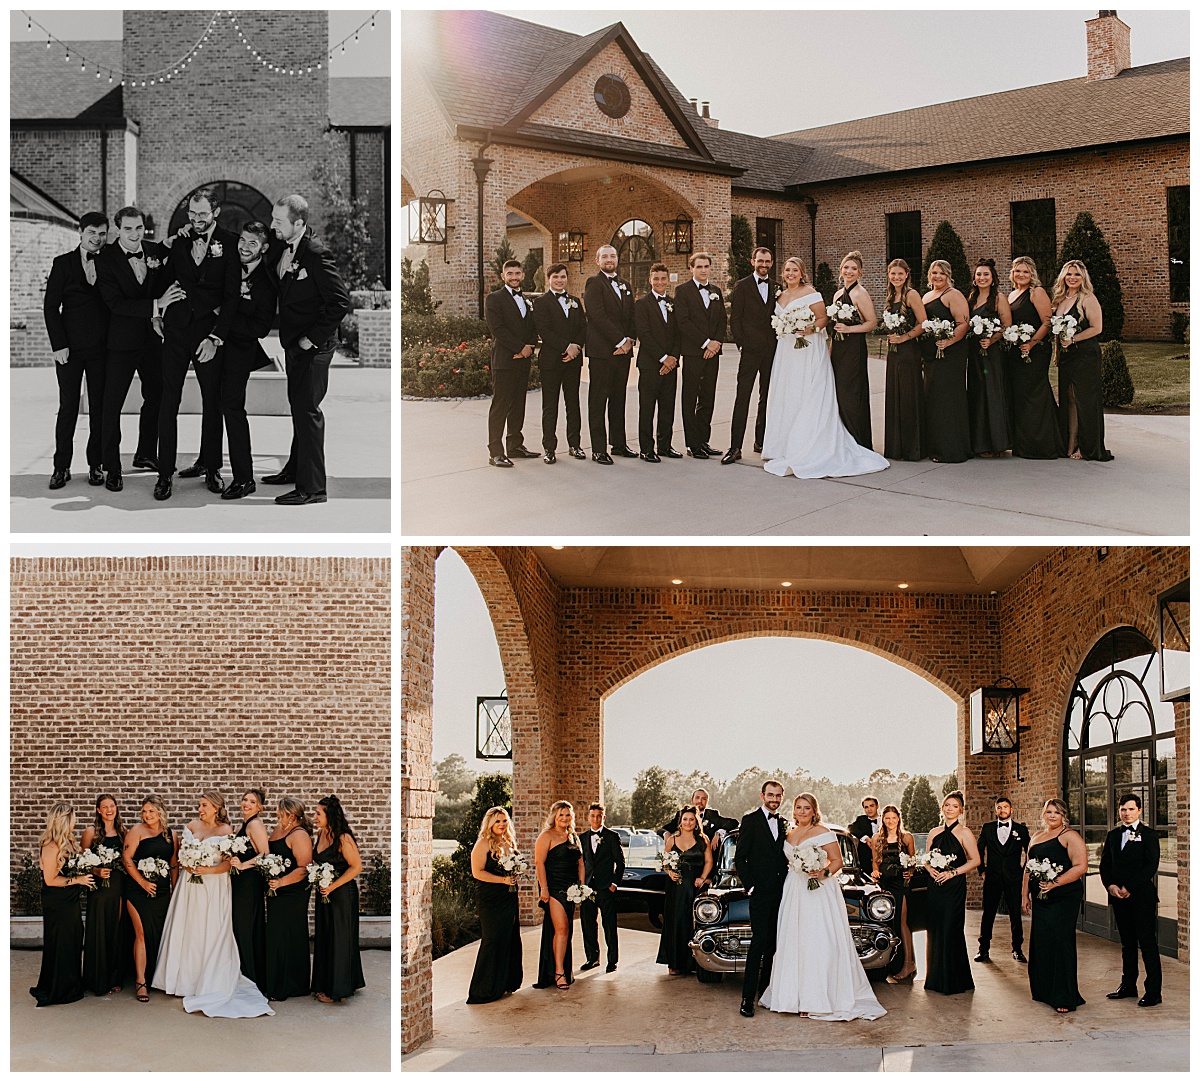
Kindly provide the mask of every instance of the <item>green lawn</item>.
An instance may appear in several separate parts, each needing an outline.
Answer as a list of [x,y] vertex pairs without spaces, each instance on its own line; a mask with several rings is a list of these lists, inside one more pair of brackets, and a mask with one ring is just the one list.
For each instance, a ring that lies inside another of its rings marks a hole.
[[1189,346],[1170,342],[1124,342],[1123,346],[1135,391],[1133,405],[1125,408],[1127,412],[1138,413],[1164,412],[1187,413],[1190,405]]

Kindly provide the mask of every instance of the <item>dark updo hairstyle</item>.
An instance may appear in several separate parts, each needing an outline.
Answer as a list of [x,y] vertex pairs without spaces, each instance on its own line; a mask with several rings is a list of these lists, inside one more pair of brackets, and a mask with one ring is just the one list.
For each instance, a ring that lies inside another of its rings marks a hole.
[[331,835],[333,845],[340,846],[341,837],[347,836],[356,841],[352,830],[349,825],[338,797],[332,794],[319,800],[318,804],[324,809],[327,822],[327,828]]
[[[999,285],[996,269],[995,260],[990,258],[981,258],[976,262],[974,270],[976,271],[981,267],[986,267],[990,270],[992,278],[987,304],[987,310],[995,312]],[[972,288],[968,298],[968,308],[973,310],[979,294],[979,287],[974,282],[974,271],[972,277]]]
[[685,813],[691,813],[695,818],[695,825],[693,832],[695,838],[707,844],[709,840],[704,832],[701,816],[695,805],[691,804],[682,805],[676,817],[676,828],[673,832],[674,837],[680,836],[682,832],[682,819]]

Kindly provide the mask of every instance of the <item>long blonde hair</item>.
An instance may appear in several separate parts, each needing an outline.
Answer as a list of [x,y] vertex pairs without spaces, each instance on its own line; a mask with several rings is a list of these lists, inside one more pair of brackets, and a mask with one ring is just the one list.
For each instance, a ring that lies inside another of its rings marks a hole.
[[1080,297],[1094,294],[1094,288],[1085,264],[1079,260],[1069,260],[1064,264],[1054,282],[1051,294],[1051,304],[1056,306],[1063,300],[1067,293],[1067,287],[1065,281],[1067,270],[1073,267],[1077,268],[1082,278],[1079,293]]
[[51,806],[47,814],[46,824],[38,843],[39,852],[47,843],[53,843],[58,847],[57,870],[61,870],[62,864],[69,855],[79,852],[79,847],[74,839],[75,811],[72,805],[64,802],[57,802]]
[[819,803],[816,796],[809,792],[803,792],[795,797],[793,801],[793,819],[795,819],[795,805],[802,799],[807,801],[813,809],[812,823],[815,825],[821,823],[821,817]]
[[947,289],[955,288],[955,284],[953,279],[951,266],[947,261],[938,259],[931,262],[927,272],[927,283],[931,289],[933,288],[930,275],[933,269],[940,269],[946,276],[948,283]]
[[[489,851],[499,860],[502,855],[502,847],[505,842],[511,852],[516,849],[516,841],[511,818],[508,814],[506,809],[500,806],[493,806],[485,812],[477,840],[487,840]],[[492,829],[493,824],[499,815],[504,815],[507,821],[507,829],[502,843],[497,841]]]
[[217,791],[211,789],[202,792],[201,797],[207,800],[215,806],[216,810],[215,822],[223,824],[230,824],[225,802],[223,795]]
[[149,795],[141,802],[140,809],[148,805],[152,806],[157,810],[160,835],[171,841],[171,831],[168,822],[167,812],[164,803],[160,797],[153,795]]
[[1042,284],[1040,280],[1035,262],[1031,257],[1025,256],[1018,256],[1013,258],[1010,270],[1010,282],[1015,289],[1016,287],[1013,271],[1018,264],[1025,265],[1029,270],[1031,278],[1030,285],[1031,292],[1034,288],[1042,288]]
[[552,829],[555,825],[555,817],[558,810],[565,808],[571,812],[571,821],[568,831],[568,842],[575,847],[579,846],[578,838],[576,830],[574,805],[570,802],[565,800],[557,800],[550,807],[542,827],[543,831]]
[[847,290],[847,297],[851,288],[847,288],[844,278],[843,269],[847,262],[853,262],[857,265],[859,272],[859,276],[856,280],[855,285],[862,285],[862,278],[864,267],[862,256],[860,251],[856,250],[852,250],[845,255],[839,265],[839,281],[841,282],[842,288]]
[[312,825],[307,816],[304,804],[295,797],[286,796],[277,803],[277,811],[288,813],[296,819],[297,825],[302,827],[307,832],[311,834],[313,829]]

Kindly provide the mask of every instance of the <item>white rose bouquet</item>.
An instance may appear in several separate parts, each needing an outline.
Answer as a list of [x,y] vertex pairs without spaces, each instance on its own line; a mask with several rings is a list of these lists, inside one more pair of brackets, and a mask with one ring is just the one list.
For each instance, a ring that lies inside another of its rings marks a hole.
[[[249,837],[229,835],[216,840],[216,848],[219,855],[222,859],[242,859],[249,849],[250,845]],[[239,875],[241,870],[231,863],[230,875]]]
[[779,340],[791,334],[795,336],[794,347],[798,349],[809,347],[803,332],[813,329],[816,317],[808,304],[793,306],[773,316],[771,322]]
[[152,880],[166,880],[170,874],[170,864],[165,858],[146,857],[139,860],[136,865],[137,870],[146,878]]
[[[884,329],[880,332],[886,336],[901,335],[912,329],[913,325],[909,320],[909,315],[907,311],[898,313],[885,310],[881,315],[881,319]],[[888,353],[897,352],[898,344],[888,343]]]
[[[211,839],[200,840],[193,838],[185,838],[179,848],[179,863],[186,868],[193,869],[215,865],[220,859],[216,843]],[[203,877],[193,870],[189,875],[189,882],[198,884],[203,882]]]
[[[256,860],[256,867],[268,882],[281,876],[292,866],[291,858],[286,858],[273,853],[259,854]],[[276,896],[277,892],[274,888],[268,887],[268,896]]]
[[[90,874],[100,863],[99,856],[90,850],[85,850],[79,853],[71,855],[64,860],[61,873],[65,877],[72,878]],[[95,883],[86,888],[90,891],[97,889]]]
[[[101,845],[97,849],[95,854],[98,860],[97,869],[106,868],[110,871],[120,863],[122,854],[120,850]],[[111,877],[100,879],[101,886],[106,889],[111,886]]]
[[566,895],[568,901],[577,904],[595,897],[596,893],[594,889],[581,883],[576,883],[567,888]]
[[[336,878],[336,874],[333,864],[328,862],[319,863],[313,862],[308,866],[307,871],[308,882],[319,889],[330,887]],[[327,904],[332,900],[328,895],[321,895],[321,901]]]
[[[509,874],[518,879],[527,874],[529,870],[528,859],[518,850],[514,849],[507,855],[499,859],[500,866]],[[516,892],[518,888],[517,883],[515,882],[509,886],[510,892]]]
[[955,859],[951,854],[947,854],[940,851],[932,850],[934,851],[927,851],[924,855],[924,865],[939,871],[944,871],[950,868]]
[[[973,315],[969,320],[970,333],[982,339],[993,337],[1001,330],[1001,324],[999,318],[985,317]],[[988,347],[981,345],[980,350],[982,356],[987,356]]]
[[659,859],[663,872],[673,872],[678,873],[680,865],[680,856],[677,850],[673,850],[660,854]]
[[822,880],[810,877],[809,873],[823,870],[828,864],[828,855],[823,848],[813,845],[803,845],[793,851],[789,861],[791,868],[799,874],[807,878],[807,889],[812,890],[819,889]]
[[940,359],[944,357],[944,340],[948,338],[955,332],[955,321],[947,319],[928,319],[922,322],[923,329],[932,335],[937,342],[937,347],[935,359]]
[[1055,314],[1051,318],[1051,333],[1053,337],[1053,349],[1052,362],[1057,365],[1058,361],[1058,353],[1060,348],[1065,349],[1071,345],[1078,328],[1078,320],[1072,315],[1059,315]]
[[[842,301],[835,301],[828,307],[829,322],[831,326],[838,323],[848,326],[859,324],[863,322],[862,316],[854,305],[843,299]],[[834,331],[835,340],[844,342],[845,336],[842,332]]]
[[1026,322],[1020,324],[1013,324],[1003,329],[1002,334],[1005,343],[1011,347],[1030,342],[1037,329]]
[[1063,871],[1063,866],[1052,862],[1048,859],[1033,858],[1027,861],[1026,868],[1030,879],[1039,883],[1039,894],[1044,897],[1047,891],[1047,885],[1055,881]]
[[907,852],[901,851],[900,856],[900,861],[902,869],[910,869],[917,870],[925,867],[925,854],[917,853],[910,855]]

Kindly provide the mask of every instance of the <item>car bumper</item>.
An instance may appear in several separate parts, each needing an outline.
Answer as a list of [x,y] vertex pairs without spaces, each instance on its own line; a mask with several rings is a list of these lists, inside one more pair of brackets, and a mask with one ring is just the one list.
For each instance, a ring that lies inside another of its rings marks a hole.
[[[751,940],[750,925],[725,925],[697,930],[689,944],[695,963],[711,973],[740,973],[745,971],[746,960]],[[892,962],[901,946],[901,940],[890,927],[875,922],[853,926],[852,930],[859,959],[865,969],[885,968]]]

